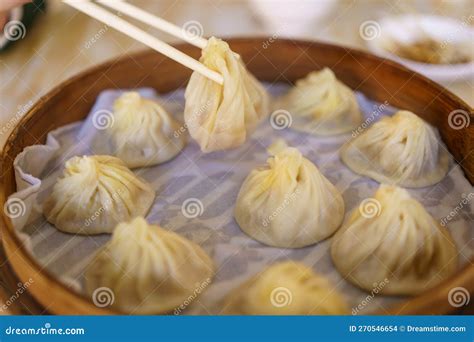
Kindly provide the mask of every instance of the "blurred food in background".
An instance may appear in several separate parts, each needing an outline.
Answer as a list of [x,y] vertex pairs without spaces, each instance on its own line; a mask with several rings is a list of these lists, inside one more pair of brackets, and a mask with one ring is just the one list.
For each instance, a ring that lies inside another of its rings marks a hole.
[[421,40],[419,40],[410,44],[400,44],[395,46],[392,51],[394,53],[401,57],[424,63],[435,64],[452,64],[467,63],[472,61],[472,51],[470,51],[469,46],[467,42],[455,43],[448,43],[445,45],[441,42],[428,37]]
[[453,82],[474,77],[474,27],[471,26],[474,21],[474,15],[465,16],[460,20],[443,16],[416,14],[407,14],[396,16],[387,16],[378,21],[377,26],[378,34],[371,39],[366,39],[366,44],[372,52],[397,61],[437,81],[446,81]]

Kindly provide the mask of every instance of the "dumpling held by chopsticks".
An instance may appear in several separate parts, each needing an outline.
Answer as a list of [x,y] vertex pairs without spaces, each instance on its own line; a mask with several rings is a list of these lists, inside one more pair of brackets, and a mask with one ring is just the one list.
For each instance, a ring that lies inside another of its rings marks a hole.
[[196,72],[193,73],[186,89],[184,118],[190,134],[199,144],[203,152],[209,152],[233,148],[243,144],[262,118],[268,114],[268,105],[269,101],[268,94],[260,83],[248,71],[238,56],[229,47],[228,43],[213,37],[208,40],[208,44],[203,50],[200,60],[205,66],[222,74],[224,81],[222,86]]

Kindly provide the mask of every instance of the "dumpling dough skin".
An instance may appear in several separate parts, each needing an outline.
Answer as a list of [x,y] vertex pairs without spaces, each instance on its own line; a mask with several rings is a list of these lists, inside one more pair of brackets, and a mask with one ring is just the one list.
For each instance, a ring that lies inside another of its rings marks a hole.
[[176,156],[186,144],[185,134],[177,134],[181,126],[159,103],[153,100],[142,97],[136,92],[126,92],[119,97],[114,103],[114,123],[109,127],[107,131],[110,137],[115,155],[124,161],[128,167],[132,168],[143,167],[147,167],[165,162]]
[[370,177],[380,183],[399,185],[403,187],[416,188],[429,186],[437,183],[443,179],[447,173],[449,168],[450,156],[446,149],[441,146],[435,130],[416,115],[408,111],[399,111],[391,117],[385,117],[374,124],[359,136],[345,144],[341,149],[340,155],[343,162],[353,171],[359,174]]
[[147,214],[155,198],[155,193],[152,189],[150,184],[134,175],[121,160],[115,157],[104,155],[73,157],[66,162],[63,176],[57,180],[51,193],[43,205],[43,211],[48,221],[55,225],[57,229],[65,232],[86,235],[91,235],[105,233],[111,233],[117,224],[123,221],[128,220],[136,216],[143,216]]
[[[290,112],[296,119],[293,126],[316,135],[326,136],[347,133],[356,128],[361,124],[363,119],[354,92],[348,87],[336,78],[333,72],[328,68],[322,69],[324,70],[311,72],[304,78],[297,81],[295,86],[284,96],[278,101],[277,106],[282,107]],[[306,119],[300,123],[297,119]]]
[[208,40],[208,44],[203,50],[200,62],[209,68],[220,73],[224,79],[224,85],[222,86],[196,72],[193,73],[186,89],[185,96],[185,105],[184,118],[190,134],[199,144],[203,152],[209,152],[234,148],[243,144],[259,122],[269,113],[269,98],[265,89],[247,70],[241,59],[232,52],[227,43],[219,39],[213,37]]
[[348,307],[344,299],[326,278],[314,272],[303,264],[296,262],[289,261],[275,264],[253,277],[228,295],[224,303],[223,313],[231,315],[341,315],[349,313]]
[[331,248],[331,253],[334,264],[341,274],[350,282],[369,292],[373,290],[375,283],[384,282],[385,286],[379,292],[388,295],[415,295],[433,287],[443,280],[449,277],[456,271],[458,260],[458,254],[456,246],[447,229],[442,227],[424,208],[419,202],[412,198],[406,190],[393,186],[381,185],[375,195],[375,200],[371,200],[374,211],[362,205],[354,210],[349,219],[334,236]]
[[85,274],[87,294],[92,295],[97,288],[106,287],[114,293],[114,302],[112,306],[125,313],[142,315],[147,314],[160,314],[169,312],[183,303],[189,296],[194,295],[197,287],[210,283],[214,273],[214,266],[212,261],[200,246],[175,233],[166,230],[156,225],[149,225],[142,217],[138,217],[129,222],[119,224],[116,228],[111,239],[97,254],[87,269]]
[[268,159],[266,166],[255,169],[248,175],[241,188],[235,206],[234,217],[242,230],[256,240],[268,245],[278,247],[295,248],[307,246],[325,239],[334,233],[341,224],[344,217],[344,203],[341,195],[334,185],[322,174],[312,162],[305,158],[296,148],[288,147],[284,141],[279,140],[269,147],[269,151],[273,156]]

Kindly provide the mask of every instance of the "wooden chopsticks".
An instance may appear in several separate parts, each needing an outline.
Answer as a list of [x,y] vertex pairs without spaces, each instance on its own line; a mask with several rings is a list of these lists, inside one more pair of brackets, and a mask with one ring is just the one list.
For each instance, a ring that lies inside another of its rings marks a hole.
[[[87,0],[63,0],[63,2],[97,20],[125,34],[183,65],[222,85],[224,77],[215,71],[208,68],[203,64],[173,47],[131,24],[118,16],[111,13],[100,6]],[[120,11],[129,16],[133,17],[150,25],[173,35],[201,48],[202,48],[208,43],[204,38],[198,39],[194,36],[185,34],[179,27],[160,18],[154,16],[136,7],[122,1],[102,1],[103,4],[109,7]]]
[[207,39],[204,38],[198,35],[185,34],[185,30],[178,26],[137,7],[122,0],[98,0],[97,2],[103,5],[116,10],[130,17],[138,20],[153,27],[161,30],[167,33],[183,40],[193,45],[202,49],[207,45]]

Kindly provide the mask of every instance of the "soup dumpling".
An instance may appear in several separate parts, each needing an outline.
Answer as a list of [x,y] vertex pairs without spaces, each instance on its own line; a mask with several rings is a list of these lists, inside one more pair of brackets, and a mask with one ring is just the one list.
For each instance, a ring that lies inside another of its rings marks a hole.
[[269,99],[266,91],[263,87],[248,71],[238,55],[233,52],[227,43],[219,39],[212,37],[208,40],[208,45],[203,49],[200,62],[210,69],[220,73],[224,79],[223,86],[196,72],[193,73],[186,89],[185,96],[185,122],[191,135],[199,144],[203,152],[209,152],[228,149],[242,145],[253,131],[258,123],[268,114]]
[[265,244],[278,247],[294,248],[307,246],[325,239],[334,233],[341,224],[344,216],[344,203],[341,195],[337,189],[318,169],[312,162],[302,156],[301,152],[297,148],[288,147],[284,141],[278,140],[268,150],[272,156],[267,161],[267,165],[253,170],[244,181],[237,198],[234,214],[235,219],[243,231],[255,239]]
[[406,190],[391,185],[381,185],[377,191],[374,198],[361,203],[361,206],[353,211],[349,219],[334,236],[331,248],[331,253],[334,264],[339,271],[346,279],[369,292],[373,291],[374,283],[381,283],[385,284],[380,290],[381,294],[400,295],[411,295],[423,292],[449,277],[455,272],[457,267],[458,253],[454,242],[448,230],[440,225],[425,209],[422,204],[412,198]]
[[109,134],[113,148],[114,154],[125,162],[129,168],[145,167],[163,163],[175,157],[182,149],[185,145],[186,141],[184,134],[178,134],[180,131],[180,124],[156,101],[142,97],[138,92],[126,92],[119,97],[114,103],[114,123],[107,130]]
[[173,232],[163,229],[157,225],[150,225],[140,216],[131,221],[119,224],[114,231],[111,239],[97,254],[85,272],[86,290],[94,299],[94,291],[100,288],[107,288],[114,294],[114,301],[112,306],[126,313],[137,314],[160,314],[170,312],[182,304],[191,296],[196,296],[196,288],[203,288],[209,285],[214,273],[214,265],[212,261],[202,248],[193,242]]
[[246,282],[228,295],[224,303],[223,313],[235,315],[341,315],[349,313],[348,306],[344,299],[327,279],[321,275],[315,273],[305,265],[298,262],[288,261],[272,265]]
[[375,123],[360,135],[347,143],[341,148],[340,156],[342,160],[350,169],[359,174],[367,176],[381,183],[395,184],[404,187],[411,187],[416,188],[430,186],[442,180],[448,172],[450,157],[448,152],[441,144],[434,129],[415,114],[408,111],[400,111],[390,117],[385,117]]
[[43,211],[48,221],[55,225],[57,229],[69,233],[91,235],[105,233],[111,233],[117,224],[137,216],[143,216],[147,214],[154,201],[155,193],[150,184],[136,176],[126,166],[123,161],[115,157],[104,155],[73,157],[66,162],[63,176],[57,180],[51,193],[47,198],[43,206]]
[[[335,135],[349,132],[357,127],[361,124],[363,119],[354,92],[348,87],[336,78],[333,72],[328,68],[322,69],[324,70],[311,72],[304,78],[297,81],[295,86],[279,101],[278,106],[282,107],[287,110],[294,116],[295,120],[293,126],[317,135]],[[297,119],[303,119],[301,122]]]

